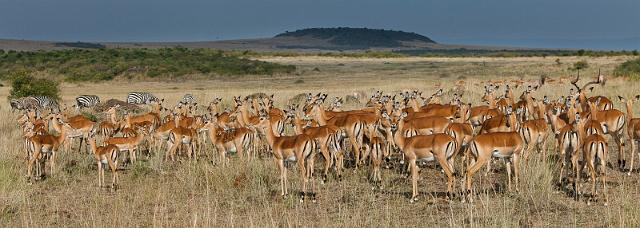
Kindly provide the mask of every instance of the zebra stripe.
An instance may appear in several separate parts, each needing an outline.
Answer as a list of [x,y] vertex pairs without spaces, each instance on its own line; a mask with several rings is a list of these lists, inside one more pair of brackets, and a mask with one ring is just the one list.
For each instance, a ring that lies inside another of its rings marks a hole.
[[76,97],[76,107],[79,109],[92,107],[97,105],[100,103],[100,99],[98,96],[94,95],[83,95]]
[[147,92],[130,92],[127,97],[127,103],[132,104],[149,104],[153,102],[159,102],[159,99],[152,94]]
[[188,104],[192,104],[196,102],[196,101],[195,97],[191,94],[185,94],[181,100],[180,99],[179,103],[184,105]]
[[33,96],[35,97],[31,97],[37,102],[39,108],[44,109],[51,109],[58,112],[60,111],[59,105],[57,101],[53,98],[46,96]]
[[38,109],[39,105],[37,101],[32,97],[24,97],[20,98],[15,98],[10,100],[10,105],[13,111],[17,110],[20,111],[31,109]]

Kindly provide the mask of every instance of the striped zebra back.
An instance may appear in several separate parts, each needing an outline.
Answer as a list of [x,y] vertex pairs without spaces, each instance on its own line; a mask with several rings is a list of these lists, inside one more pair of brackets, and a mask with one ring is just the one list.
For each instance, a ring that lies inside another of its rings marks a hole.
[[188,104],[192,104],[196,102],[195,97],[191,94],[185,94],[181,100],[179,102],[180,104],[184,104],[184,105]]
[[92,107],[100,103],[100,100],[98,96],[94,95],[81,95],[76,98],[77,106],[77,108],[85,108]]
[[146,92],[130,92],[127,97],[127,103],[132,104],[148,104],[152,102],[157,102],[160,100],[159,99],[150,93]]
[[58,102],[53,98],[46,96],[35,96],[33,97],[32,97],[38,105],[40,109],[51,109],[58,112],[60,111],[60,108]]

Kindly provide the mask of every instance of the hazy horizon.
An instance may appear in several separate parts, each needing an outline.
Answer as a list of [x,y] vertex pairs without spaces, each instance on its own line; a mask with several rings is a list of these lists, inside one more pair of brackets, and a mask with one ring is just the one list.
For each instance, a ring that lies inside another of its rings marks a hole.
[[255,1],[242,0],[236,1],[226,0],[216,1],[198,0],[180,1],[156,0],[114,0],[107,2],[98,2],[82,0],[0,0],[3,10],[0,16],[0,39],[102,42],[168,42],[207,41],[272,37],[281,32],[313,27],[361,27],[407,31],[427,36],[439,43],[544,48],[622,49],[640,49],[640,14],[635,12],[640,8],[640,1],[628,0],[601,1],[597,0],[568,0],[564,1],[546,0],[527,2],[504,0],[472,1],[412,1],[396,2],[355,0],[346,2],[335,0],[318,2],[310,0]]

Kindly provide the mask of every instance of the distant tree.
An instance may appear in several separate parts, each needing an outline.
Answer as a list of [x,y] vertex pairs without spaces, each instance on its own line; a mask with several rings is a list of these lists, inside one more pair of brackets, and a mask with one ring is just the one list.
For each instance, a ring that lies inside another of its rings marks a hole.
[[639,55],[638,50],[633,50],[632,53],[634,56],[638,56]]
[[579,56],[583,56],[585,54],[585,50],[581,49],[577,51],[577,55]]
[[45,79],[37,79],[29,75],[25,72],[17,72],[11,77],[12,81],[12,87],[9,98],[17,98],[31,96],[46,96],[54,98],[59,100],[59,86],[57,82],[51,80]]
[[575,62],[573,65],[573,70],[580,70],[588,68],[589,66],[588,62],[584,60],[580,60],[582,61]]

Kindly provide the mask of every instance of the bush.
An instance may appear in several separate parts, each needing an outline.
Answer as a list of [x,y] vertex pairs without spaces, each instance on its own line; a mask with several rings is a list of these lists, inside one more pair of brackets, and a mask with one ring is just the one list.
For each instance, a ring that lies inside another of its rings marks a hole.
[[580,60],[582,61],[579,61],[573,64],[573,68],[571,69],[576,70],[580,70],[585,69],[589,67],[588,62],[584,60]]
[[57,82],[51,80],[43,79],[38,79],[31,76],[25,73],[17,73],[11,78],[12,82],[12,90],[11,88],[9,99],[16,98],[31,96],[47,96],[59,100],[59,86]]
[[623,63],[616,67],[614,71],[614,75],[620,77],[627,77],[636,78],[636,79],[640,78],[640,58],[635,59],[627,61]]
[[137,75],[152,77],[177,77],[196,74],[213,75],[269,75],[294,72],[297,68],[292,65],[285,65],[248,59],[236,54],[227,54],[221,51],[206,49],[189,49],[178,47],[174,48],[150,49],[81,49],[29,52],[10,52],[0,55],[0,79],[7,78],[6,76],[12,72],[20,70],[26,70],[32,72],[43,72],[56,75],[64,75],[67,81],[98,81],[111,80],[119,76],[131,78]]

